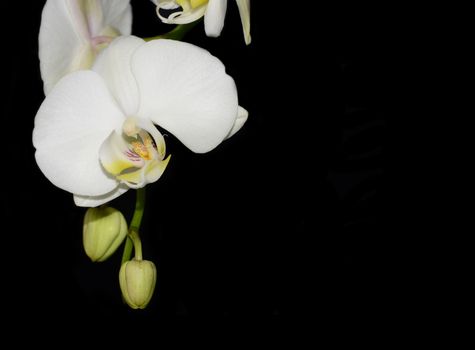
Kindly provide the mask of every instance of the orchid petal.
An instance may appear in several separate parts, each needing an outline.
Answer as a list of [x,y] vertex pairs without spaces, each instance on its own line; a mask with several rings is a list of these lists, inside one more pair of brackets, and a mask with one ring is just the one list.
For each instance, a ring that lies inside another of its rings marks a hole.
[[104,15],[102,9],[102,5],[100,0],[73,0],[73,2],[76,2],[80,8],[82,14],[86,21],[88,32],[88,37],[91,38],[95,36],[102,31],[102,29],[104,26]]
[[120,128],[124,120],[124,116],[110,94],[104,81],[97,73],[90,71],[80,71],[70,74],[62,79],[45,99],[36,115],[33,136],[33,143],[36,149],[36,158],[38,165],[47,178],[56,186],[77,195],[84,196],[97,196],[106,194],[117,187],[117,181],[106,173],[99,162],[99,150],[104,140],[108,137],[112,130]]
[[250,28],[250,0],[236,0],[237,5],[239,10],[244,36],[246,45],[248,45],[251,43]]
[[226,74],[223,64],[208,52],[191,44],[170,40],[161,39],[148,42],[136,50],[132,60],[132,69],[137,82],[141,98],[139,110],[137,116],[144,119],[149,119],[172,133],[191,150],[198,153],[208,152],[222,142],[233,126],[238,110],[236,86],[232,78]]
[[[114,28],[122,35],[130,35],[132,28],[132,11],[130,3],[130,0],[101,0],[103,11],[104,24],[110,26]],[[95,35],[102,34],[100,33],[96,33]]]
[[126,192],[131,188],[125,185],[119,185],[114,189],[110,192],[100,196],[86,196],[74,195],[74,201],[77,206],[84,207],[96,207],[106,203],[118,197]]
[[139,98],[137,86],[136,82],[131,70],[131,58],[136,49],[145,43],[142,39],[132,36],[126,36],[118,38],[111,42],[107,49],[102,51],[98,56],[92,68],[104,78],[110,91],[115,98],[119,106],[121,106],[124,113],[127,117],[137,112]]
[[95,46],[104,41],[96,39],[102,36],[112,35],[116,37],[119,33],[129,34],[131,30],[131,9],[129,4],[130,0],[72,0],[68,1],[62,0],[48,0],[43,9],[39,37],[39,53],[41,74],[44,84],[44,91],[47,95],[56,83],[64,76],[69,73],[77,70],[89,68],[93,62],[97,51]]
[[226,137],[226,139],[230,138],[232,136],[238,131],[240,130],[247,120],[248,118],[248,111],[243,108],[240,105],[238,108],[238,113],[235,121],[233,126],[231,130]]
[[204,20],[205,28],[206,35],[210,37],[217,37],[220,35],[223,28],[227,5],[227,0],[210,0],[207,7]]
[[43,9],[39,37],[39,52],[41,75],[44,82],[44,86],[45,94],[47,94],[61,77],[70,72],[79,69],[90,61],[93,53],[89,43],[89,33],[86,21],[80,10],[78,3],[74,1],[54,0],[48,0]]

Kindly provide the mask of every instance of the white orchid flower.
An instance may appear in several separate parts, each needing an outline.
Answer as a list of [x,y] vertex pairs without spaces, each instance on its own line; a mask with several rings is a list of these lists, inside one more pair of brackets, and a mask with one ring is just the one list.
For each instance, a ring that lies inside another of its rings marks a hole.
[[76,205],[90,207],[98,206],[115,198],[132,188],[140,188],[159,179],[166,167],[170,157],[165,158],[165,140],[153,123],[157,124],[176,136],[185,146],[197,153],[208,152],[239,130],[247,118],[247,111],[238,106],[237,92],[234,80],[226,74],[223,64],[208,52],[191,44],[170,40],[156,40],[148,42],[133,36],[122,36],[114,40],[97,58],[91,70],[76,71],[62,78],[46,97],[36,116],[33,137],[37,164],[48,179],[56,186],[73,194]]
[[[152,0],[157,6],[157,14],[162,22],[170,24],[184,24],[193,22],[204,16],[205,30],[207,36],[214,37],[218,37],[223,29],[225,16],[227,7],[227,0]],[[250,28],[250,0],[236,0],[240,14],[246,46],[251,43]],[[166,18],[161,14],[159,10],[173,10],[181,7],[182,11],[176,11]]]
[[131,35],[132,15],[130,0],[48,0],[43,9],[39,37],[39,53],[41,76],[44,83],[44,91],[47,95],[56,83],[65,75],[77,70],[90,68],[97,54],[102,49],[116,37],[120,35]]

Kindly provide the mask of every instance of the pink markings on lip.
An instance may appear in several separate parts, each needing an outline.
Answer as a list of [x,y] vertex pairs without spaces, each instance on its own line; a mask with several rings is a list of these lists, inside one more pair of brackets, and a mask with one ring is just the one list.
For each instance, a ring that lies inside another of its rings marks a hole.
[[133,151],[129,150],[125,152],[125,154],[129,159],[129,160],[137,162],[141,161],[141,157],[136,153]]

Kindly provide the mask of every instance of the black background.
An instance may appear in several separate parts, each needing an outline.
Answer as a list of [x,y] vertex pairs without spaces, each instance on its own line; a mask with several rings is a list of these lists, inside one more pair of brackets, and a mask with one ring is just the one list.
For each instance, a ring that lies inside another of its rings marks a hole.
[[[20,4],[10,4],[5,13],[17,14],[19,24],[4,30],[10,32],[7,48],[8,68],[3,77],[9,88],[2,112],[4,137],[8,136],[2,196],[4,265],[3,289],[7,292],[4,309],[13,310],[11,323],[23,326],[40,324],[47,314],[53,327],[86,318],[91,328],[105,324],[157,322],[165,323],[178,319],[206,319],[252,321],[309,319],[326,323],[389,319],[399,313],[407,286],[401,286],[399,266],[404,265],[405,253],[396,249],[399,245],[387,176],[387,143],[391,112],[391,83],[394,71],[389,63],[392,38],[386,30],[390,14],[381,9],[377,20],[364,8],[321,6],[313,9],[272,7],[265,1],[252,1],[251,46],[245,47],[236,4],[230,0],[224,29],[220,39],[206,38],[201,24],[184,39],[205,48],[223,61],[238,87],[240,104],[249,111],[249,120],[240,132],[207,155],[193,154],[169,134],[166,140],[172,159],[163,177],[147,188],[147,203],[142,230],[144,257],[155,262],[158,268],[158,281],[154,298],[146,310],[134,312],[122,303],[117,278],[121,252],[102,264],[92,264],[83,252],[81,239],[84,208],[75,207],[71,195],[51,185],[36,166],[31,138],[36,111],[44,98],[37,54],[37,39],[43,1],[35,1],[20,9]],[[132,1],[134,17],[133,34],[143,37],[156,35],[171,29],[156,18],[151,1]],[[112,202],[129,220],[133,211],[134,193],[130,192]]]

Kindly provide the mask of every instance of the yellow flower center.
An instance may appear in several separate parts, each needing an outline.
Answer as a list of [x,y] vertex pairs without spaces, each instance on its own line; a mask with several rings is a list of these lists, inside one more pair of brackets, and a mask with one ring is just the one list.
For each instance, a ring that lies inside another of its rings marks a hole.
[[137,126],[135,118],[128,118],[124,123],[122,128],[125,138],[125,140],[129,146],[126,155],[129,159],[133,161],[137,156],[145,160],[151,160],[158,157],[157,147],[151,135],[146,131]]
[[153,144],[151,138],[149,134],[143,136],[146,138],[139,141],[134,141],[130,143],[133,152],[140,156],[142,159],[147,160],[151,160],[152,158],[152,154],[151,149],[153,149]]

